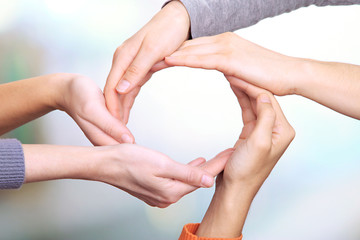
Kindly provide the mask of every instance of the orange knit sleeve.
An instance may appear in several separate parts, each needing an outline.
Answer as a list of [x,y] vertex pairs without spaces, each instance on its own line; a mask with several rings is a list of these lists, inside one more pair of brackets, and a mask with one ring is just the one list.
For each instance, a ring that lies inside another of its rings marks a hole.
[[179,238],[179,240],[242,240],[242,234],[240,237],[236,238],[213,238],[199,237],[195,235],[196,232],[200,224],[199,223],[193,224],[195,223],[191,223],[184,226],[181,234]]

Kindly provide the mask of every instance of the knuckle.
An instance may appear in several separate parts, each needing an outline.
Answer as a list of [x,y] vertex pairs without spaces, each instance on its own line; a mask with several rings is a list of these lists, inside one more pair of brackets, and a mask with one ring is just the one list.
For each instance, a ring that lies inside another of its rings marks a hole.
[[132,64],[134,65],[129,66],[129,68],[128,68],[126,73],[129,77],[130,74],[130,77],[138,76],[141,72],[141,68],[136,65]]
[[173,204],[176,203],[179,199],[180,198],[176,195],[178,194],[173,194],[169,195],[166,199],[166,202],[164,203],[171,205],[169,204]]
[[168,194],[164,194],[164,193],[158,196],[156,202],[157,200],[157,206],[159,206],[163,205],[168,206],[176,202],[177,200],[172,196]]
[[171,205],[169,204],[161,203],[157,205],[158,208],[162,208],[163,209],[168,207],[169,206]]
[[138,51],[138,47],[131,42],[130,39],[128,39],[115,49],[113,56],[113,64],[114,64],[118,61],[125,59],[123,58],[129,59],[135,56]]
[[196,183],[198,179],[198,174],[192,169],[191,169],[187,171],[186,179],[187,183]]
[[158,167],[159,172],[164,173],[166,172],[173,167],[171,163],[168,161],[159,161],[155,164],[157,164],[157,169]]
[[124,45],[119,45],[121,46],[117,47],[113,55],[113,60],[117,59],[121,54],[122,51],[124,47]]

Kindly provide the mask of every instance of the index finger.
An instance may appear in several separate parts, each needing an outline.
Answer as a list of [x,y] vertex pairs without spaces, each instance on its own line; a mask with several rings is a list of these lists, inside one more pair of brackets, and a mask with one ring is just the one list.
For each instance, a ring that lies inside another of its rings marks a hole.
[[119,112],[121,111],[120,96],[116,90],[116,86],[135,57],[139,48],[135,45],[138,45],[136,40],[130,39],[123,43],[121,46],[117,48],[114,54],[111,68],[104,88],[104,94],[107,107],[111,114],[117,118],[121,120],[121,116]]
[[271,103],[276,113],[276,116],[279,120],[288,122],[278,102],[271,92],[267,90],[258,87],[245,81],[235,77],[230,76],[226,76],[226,77],[230,82],[230,84],[240,89],[250,97],[254,99],[255,99],[261,94],[267,94],[270,98]]
[[118,83],[115,89],[121,94],[126,94],[139,84],[147,75],[150,71],[153,66],[163,58],[159,55],[159,51],[155,50],[155,46],[147,46],[146,43],[143,43],[140,48],[139,52],[137,54],[134,59],[128,67]]
[[90,110],[93,112],[88,115],[92,117],[91,118],[87,117],[86,121],[90,122],[105,133],[112,137],[114,139],[121,143],[134,143],[134,138],[133,136],[126,126],[119,120],[113,116],[107,111],[105,106],[101,106],[99,107],[95,107]]

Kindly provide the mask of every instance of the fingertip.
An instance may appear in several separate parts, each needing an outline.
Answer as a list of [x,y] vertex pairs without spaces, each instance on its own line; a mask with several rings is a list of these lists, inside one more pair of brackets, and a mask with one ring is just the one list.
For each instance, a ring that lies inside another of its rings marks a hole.
[[207,175],[203,175],[201,181],[201,185],[204,187],[209,188],[213,186],[214,182],[214,178]]
[[116,88],[116,91],[121,94],[127,93],[130,89],[131,84],[130,83],[130,82],[124,79],[121,79]]
[[166,56],[164,60],[166,64],[170,64],[171,65],[173,60],[177,58],[172,56],[167,56],[167,58]]
[[271,101],[268,95],[264,93],[263,93],[259,95],[257,99],[260,103],[267,103],[271,104]]
[[134,137],[130,136],[131,135],[124,133],[126,134],[122,134],[121,137],[122,144],[123,143],[128,143],[133,144],[135,142]]

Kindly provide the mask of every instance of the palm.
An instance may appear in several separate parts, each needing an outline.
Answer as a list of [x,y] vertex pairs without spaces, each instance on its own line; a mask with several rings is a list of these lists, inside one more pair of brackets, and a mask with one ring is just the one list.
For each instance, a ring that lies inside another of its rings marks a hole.
[[250,99],[245,93],[238,89],[232,86],[232,89],[237,98],[241,108],[242,112],[242,118],[244,126],[243,125],[242,131],[239,138],[234,147],[237,151],[238,156],[230,158],[225,168],[224,173],[224,177],[233,179],[237,174],[238,176],[248,172],[252,172],[251,169],[254,168],[254,163],[255,162],[251,161],[254,155],[251,150],[251,144],[249,144],[248,140],[254,129],[256,125],[257,120],[256,111],[256,99]]
[[105,104],[105,100],[101,90],[92,80],[86,77],[80,76],[72,81],[69,85],[67,91],[68,95],[64,96],[65,110],[75,121],[79,126],[90,141],[95,145],[112,145],[122,142],[122,134],[127,132],[130,136],[130,133],[127,128],[118,120],[111,115],[108,111]]

